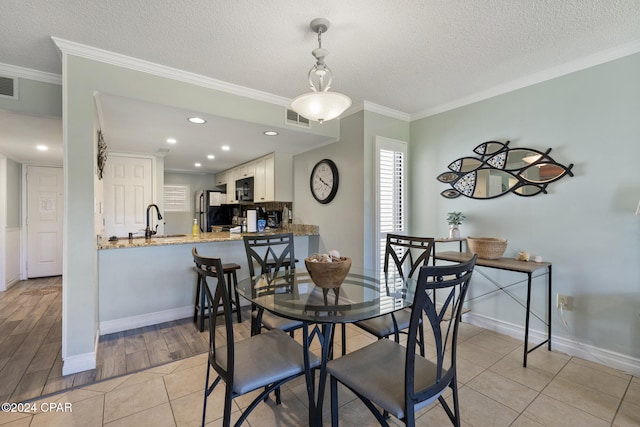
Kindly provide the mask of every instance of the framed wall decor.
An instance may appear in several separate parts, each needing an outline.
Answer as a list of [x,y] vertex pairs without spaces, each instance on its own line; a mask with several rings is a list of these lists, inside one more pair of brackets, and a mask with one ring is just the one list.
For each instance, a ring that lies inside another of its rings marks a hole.
[[98,130],[97,156],[97,173],[100,180],[103,178],[103,173],[107,158],[107,147],[106,143],[104,139],[104,135],[101,130]]

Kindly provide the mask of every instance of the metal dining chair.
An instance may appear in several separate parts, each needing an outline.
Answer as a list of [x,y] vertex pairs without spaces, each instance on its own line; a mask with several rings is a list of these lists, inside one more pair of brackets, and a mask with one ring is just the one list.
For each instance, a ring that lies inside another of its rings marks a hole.
[[[275,277],[294,271],[296,261],[294,247],[294,238],[292,233],[271,235],[250,235],[243,238],[247,257],[250,276],[257,284],[260,280],[262,285],[266,282],[267,286],[261,286],[261,291],[269,291],[268,284],[272,282]],[[251,331],[252,335],[259,334],[263,327],[268,330],[277,329],[288,332],[293,336],[293,331],[302,327],[302,321],[288,319],[252,306],[252,318]]]
[[[398,279],[402,281],[411,278],[420,268],[428,263],[434,247],[434,238],[407,236],[396,234],[387,234],[384,263],[384,274],[387,287],[389,286],[388,280],[395,276],[394,271],[398,273]],[[400,333],[408,329],[410,318],[410,309],[405,309],[396,312],[357,322],[353,324],[380,339],[387,338],[393,335],[395,341],[400,343]],[[418,343],[421,355],[424,356],[424,333],[422,324],[419,324],[419,338]],[[343,346],[342,353],[346,353],[346,343],[345,334],[343,328],[342,341]]]
[[[267,400],[269,393],[288,381],[306,373],[304,359],[309,356],[309,368],[316,368],[320,363],[318,357],[305,351],[303,347],[281,330],[275,329],[235,342],[234,337],[231,299],[224,277],[221,258],[199,256],[194,248],[192,252],[197,271],[201,276],[207,302],[210,307],[222,307],[222,316],[208,316],[209,338],[208,365],[205,385],[202,426],[206,423],[207,399],[221,380],[226,384],[223,418],[223,426],[229,426],[231,418],[231,402],[235,398],[258,389],[263,389],[245,409],[235,425],[241,425],[254,408],[263,400]],[[225,334],[217,334],[218,318],[222,320]],[[218,376],[210,385],[210,376],[212,368]],[[276,393],[276,403],[280,404],[280,395]],[[216,283],[208,284],[207,279],[215,279]]]
[[[327,363],[327,371],[330,375],[332,426],[338,427],[338,382],[352,391],[366,405],[382,426],[389,426],[385,414],[391,414],[408,426],[415,426],[415,412],[438,400],[455,427],[460,425],[460,415],[457,384],[456,355],[458,329],[464,300],[477,256],[475,254],[470,261],[454,265],[422,267],[419,272],[412,306],[406,347],[392,340],[383,339]],[[429,360],[415,352],[418,342],[418,331],[424,314],[428,320],[433,336],[436,353],[435,358]],[[442,395],[449,387],[451,391],[452,408]],[[430,297],[430,290],[438,290],[438,303]]]

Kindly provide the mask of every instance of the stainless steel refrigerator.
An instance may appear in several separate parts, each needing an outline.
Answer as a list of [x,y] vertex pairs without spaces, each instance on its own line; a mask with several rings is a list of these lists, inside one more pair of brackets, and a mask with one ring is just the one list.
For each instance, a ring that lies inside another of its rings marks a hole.
[[210,232],[212,226],[230,226],[232,223],[232,210],[231,206],[226,205],[226,193],[212,190],[200,190],[195,193],[195,212],[198,223],[202,232]]

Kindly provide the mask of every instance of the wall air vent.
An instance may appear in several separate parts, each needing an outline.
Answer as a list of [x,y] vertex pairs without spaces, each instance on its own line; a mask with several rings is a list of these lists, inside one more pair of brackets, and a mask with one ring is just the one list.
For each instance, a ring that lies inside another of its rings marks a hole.
[[17,86],[18,82],[17,78],[4,76],[0,76],[0,97],[5,98],[11,98],[16,99],[18,98],[17,91]]
[[298,126],[308,128],[310,127],[310,120],[300,115],[294,111],[290,109],[286,109],[286,118],[285,122],[290,125]]

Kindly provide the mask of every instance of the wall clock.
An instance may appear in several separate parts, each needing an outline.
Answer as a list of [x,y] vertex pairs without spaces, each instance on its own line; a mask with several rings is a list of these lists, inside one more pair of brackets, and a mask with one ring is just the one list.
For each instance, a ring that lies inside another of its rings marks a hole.
[[310,189],[313,196],[317,201],[323,204],[331,202],[334,198],[337,192],[339,183],[339,177],[337,168],[334,162],[328,159],[323,159],[316,164],[313,169],[310,176]]

